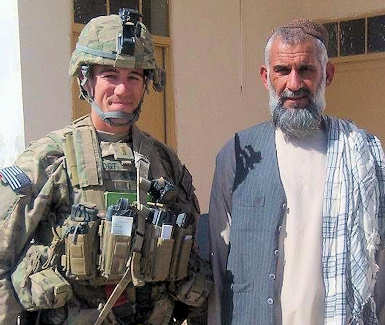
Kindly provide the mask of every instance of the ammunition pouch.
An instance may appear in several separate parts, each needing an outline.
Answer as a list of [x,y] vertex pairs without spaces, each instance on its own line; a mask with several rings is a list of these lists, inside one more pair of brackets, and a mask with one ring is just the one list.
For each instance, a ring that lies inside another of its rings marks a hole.
[[49,250],[47,246],[32,244],[28,249],[22,258],[16,269],[11,276],[13,286],[21,304],[26,310],[31,311],[58,308],[64,306],[72,297],[72,290],[70,285],[62,275],[51,267],[45,266],[48,258]]
[[167,281],[176,281],[187,277],[188,264],[193,243],[192,225],[185,228],[177,226],[173,226],[173,235],[169,238],[161,238],[162,227],[152,224],[146,223],[146,228],[143,247],[142,251],[143,253],[141,264],[145,279],[146,282]]
[[174,248],[170,268],[169,281],[177,281],[186,278],[188,274],[188,268],[190,256],[193,244],[193,229],[192,224],[186,228],[180,227],[176,227],[175,234],[175,241]]
[[168,278],[169,271],[172,255],[174,243],[174,239],[165,239],[160,237],[161,227],[151,224],[146,224],[144,240],[142,251],[141,265],[146,282],[164,281]]
[[130,255],[131,237],[132,236],[112,234],[112,221],[103,220],[99,228],[100,245],[101,249],[100,264],[99,269],[102,277],[109,280],[120,280],[125,272],[127,267],[127,262]]
[[64,265],[66,272],[66,278],[77,280],[85,280],[95,278],[96,268],[95,269],[96,262],[97,248],[94,246],[97,239],[96,235],[99,224],[99,220],[85,223],[70,220],[68,226],[70,230],[65,239],[65,255],[61,258],[65,261]]

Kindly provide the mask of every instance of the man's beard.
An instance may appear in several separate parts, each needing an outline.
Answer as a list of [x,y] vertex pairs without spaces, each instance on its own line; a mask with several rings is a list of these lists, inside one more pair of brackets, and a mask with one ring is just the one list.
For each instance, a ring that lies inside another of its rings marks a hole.
[[[274,125],[282,130],[283,133],[290,137],[299,138],[303,138],[311,135],[321,127],[322,115],[325,105],[325,84],[324,77],[313,96],[307,88],[302,88],[295,92],[286,89],[278,96],[270,81],[268,76],[269,96],[269,104],[271,111]],[[309,103],[304,107],[285,108],[283,105],[284,101],[289,97],[299,97],[301,96],[305,96],[309,99]]]

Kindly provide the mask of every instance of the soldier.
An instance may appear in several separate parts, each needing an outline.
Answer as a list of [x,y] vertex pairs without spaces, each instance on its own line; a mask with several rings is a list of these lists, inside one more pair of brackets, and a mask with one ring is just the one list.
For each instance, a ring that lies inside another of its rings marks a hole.
[[102,16],[91,20],[82,31],[71,59],[70,74],[78,79],[81,94],[92,106],[91,114],[74,121],[72,125],[56,131],[33,143],[22,153],[13,166],[1,169],[0,238],[0,324],[170,324],[180,324],[185,317],[197,325],[203,323],[206,300],[211,284],[208,266],[191,250],[199,208],[190,174],[172,150],[136,127],[145,93],[151,81],[155,91],[162,91],[165,76],[155,63],[151,37],[136,10],[121,9],[119,15]]

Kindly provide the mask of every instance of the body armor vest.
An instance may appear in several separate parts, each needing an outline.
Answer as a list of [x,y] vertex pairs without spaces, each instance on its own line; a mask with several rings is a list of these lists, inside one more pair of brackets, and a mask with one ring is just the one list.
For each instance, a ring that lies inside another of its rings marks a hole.
[[[123,142],[99,142],[96,133],[89,120],[82,118],[75,122],[73,130],[65,135],[64,148],[66,167],[71,183],[73,205],[70,213],[57,225],[57,218],[52,218],[51,226],[53,237],[42,245],[31,244],[12,276],[12,281],[21,303],[28,310],[56,309],[65,305],[72,297],[75,291],[77,298],[94,308],[108,297],[107,287],[125,280],[128,285],[127,293],[131,292],[130,305],[135,306],[137,293],[141,296],[152,296],[146,308],[144,302],[138,301],[142,306],[143,313],[136,313],[134,307],[127,319],[134,319],[148,312],[145,324],[169,324],[174,306],[174,302],[167,291],[172,290],[172,295],[188,305],[199,306],[205,301],[212,286],[209,273],[201,271],[209,268],[194,257],[193,267],[189,269],[191,251],[193,243],[193,224],[189,223],[183,211],[168,213],[167,208],[156,204],[151,207],[147,205],[149,187],[152,183],[148,180],[149,162],[142,154],[133,151],[129,143]],[[120,198],[131,203],[133,214],[121,213],[122,209],[116,208]],[[139,147],[148,154],[153,148],[147,148],[151,143],[147,142]],[[30,264],[37,266],[26,275],[25,268]],[[111,208],[120,211],[118,214],[111,213]],[[161,293],[154,296],[154,288]],[[136,316],[132,318],[132,311]],[[153,303],[154,300],[162,303]]]

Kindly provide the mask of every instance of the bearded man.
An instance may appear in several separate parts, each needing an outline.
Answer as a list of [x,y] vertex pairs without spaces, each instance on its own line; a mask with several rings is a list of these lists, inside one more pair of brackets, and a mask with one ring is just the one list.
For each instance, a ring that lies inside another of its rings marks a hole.
[[209,324],[282,324],[286,325],[355,324],[384,324],[383,308],[384,304],[383,267],[383,253],[385,202],[384,188],[385,172],[384,154],[378,139],[350,122],[325,115],[325,88],[331,84],[335,69],[327,55],[328,34],[324,27],[307,20],[296,20],[274,30],[265,47],[265,63],[260,70],[262,81],[268,91],[272,120],[237,133],[218,154],[210,201],[209,220],[211,258],[216,286],[209,303]]

